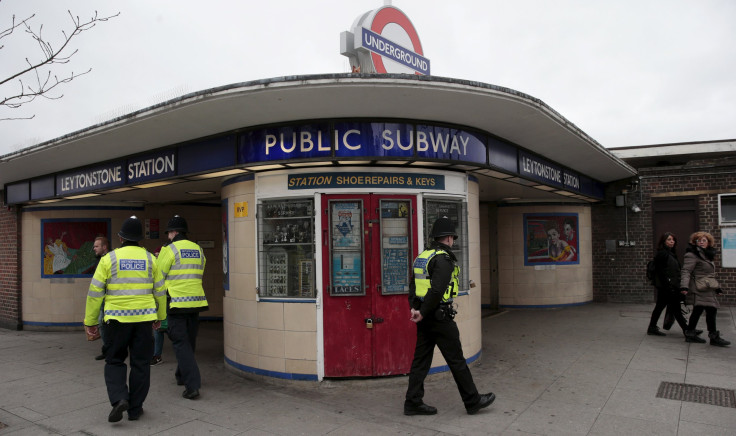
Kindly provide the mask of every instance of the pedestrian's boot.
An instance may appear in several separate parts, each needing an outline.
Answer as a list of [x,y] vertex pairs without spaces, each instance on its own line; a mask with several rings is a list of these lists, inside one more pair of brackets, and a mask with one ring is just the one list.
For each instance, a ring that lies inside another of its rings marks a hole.
[[708,337],[709,335],[710,341],[710,345],[725,347],[730,345],[730,342],[721,338],[720,336],[720,332],[718,331],[714,331],[716,332],[709,332]]
[[650,326],[647,331],[648,336],[649,335],[662,336],[666,336],[666,334],[660,331],[659,327],[655,326]]
[[697,343],[704,343],[707,341],[704,339],[699,337],[695,331],[696,330],[685,330],[684,333],[686,342]]
[[405,403],[404,408],[404,415],[412,416],[413,415],[432,415],[437,414],[437,410],[435,407],[427,405],[423,403],[416,405],[409,404]]

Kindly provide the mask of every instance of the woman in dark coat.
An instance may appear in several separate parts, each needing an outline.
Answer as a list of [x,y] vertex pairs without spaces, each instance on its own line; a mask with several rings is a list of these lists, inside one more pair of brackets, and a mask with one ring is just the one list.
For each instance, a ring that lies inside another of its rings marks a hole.
[[719,305],[716,295],[723,293],[715,277],[715,265],[713,261],[716,253],[713,236],[706,232],[695,232],[690,237],[690,243],[686,251],[683,267],[681,271],[681,279],[680,286],[682,291],[687,293],[688,301],[692,301],[693,307],[686,333],[686,341],[705,343],[704,339],[698,338],[693,332],[703,311],[706,313],[706,321],[711,345],[720,346],[727,346],[731,343],[721,338],[719,332],[716,328],[716,316]]
[[677,242],[675,235],[669,232],[665,232],[659,239],[657,252],[654,259],[655,269],[655,285],[657,289],[657,298],[655,307],[652,313],[649,326],[647,332],[650,335],[665,336],[665,333],[661,332],[657,326],[659,318],[663,310],[667,307],[668,311],[673,314],[676,321],[682,329],[684,335],[687,328],[687,322],[684,318],[681,311],[680,304],[682,295],[679,288],[681,271],[680,264],[677,258],[675,250]]

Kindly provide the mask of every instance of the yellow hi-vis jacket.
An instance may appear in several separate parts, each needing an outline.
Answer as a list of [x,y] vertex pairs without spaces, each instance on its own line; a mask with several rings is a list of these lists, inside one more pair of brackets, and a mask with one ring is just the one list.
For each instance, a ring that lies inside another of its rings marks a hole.
[[170,299],[170,308],[194,308],[208,306],[202,282],[206,259],[200,245],[185,239],[179,239],[162,248],[157,261],[163,274]]
[[142,247],[133,244],[116,249],[103,256],[97,267],[90,285],[87,297],[84,323],[87,327],[97,325],[101,305],[104,299],[104,321],[115,320],[124,323],[129,323],[162,320],[166,318],[166,301],[165,282],[152,254]]
[[[428,270],[428,266],[433,257],[437,255],[442,255],[449,256],[447,252],[441,249],[427,249],[420,254],[414,261],[413,265],[413,269],[415,284],[415,294],[417,297],[424,298],[431,287],[431,281]],[[458,279],[459,273],[459,267],[455,264],[449,284],[442,297],[442,302],[444,303],[449,301],[457,296],[459,287]]]

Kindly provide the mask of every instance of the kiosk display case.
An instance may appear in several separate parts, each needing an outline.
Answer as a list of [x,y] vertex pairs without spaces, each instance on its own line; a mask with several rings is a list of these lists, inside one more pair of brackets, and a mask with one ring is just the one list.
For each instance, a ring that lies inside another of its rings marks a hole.
[[259,246],[259,296],[264,297],[281,297],[314,298],[315,294],[314,283],[314,271],[311,266],[314,258],[314,203],[312,199],[265,200],[259,205],[258,224]]

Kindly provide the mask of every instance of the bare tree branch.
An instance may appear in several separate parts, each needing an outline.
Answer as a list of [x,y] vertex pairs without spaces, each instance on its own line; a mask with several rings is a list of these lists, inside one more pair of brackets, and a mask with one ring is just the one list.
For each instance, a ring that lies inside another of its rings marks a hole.
[[[28,58],[24,59],[28,67],[4,79],[0,79],[0,91],[2,86],[16,81],[19,89],[8,96],[0,97],[0,107],[15,109],[32,102],[38,97],[54,100],[62,98],[63,94],[55,95],[49,94],[61,85],[68,83],[78,77],[91,72],[91,68],[81,73],[71,73],[60,78],[52,73],[53,65],[58,64],[67,64],[78,51],[76,49],[70,52],[70,42],[81,33],[91,29],[101,22],[105,22],[120,15],[119,13],[110,16],[100,17],[96,10],[89,20],[82,22],[78,16],[72,15],[71,11],[67,11],[73,24],[73,28],[70,33],[62,29],[63,39],[58,49],[53,48],[52,42],[43,37],[43,23],[35,31],[30,22],[36,14],[17,22],[14,14],[9,28],[0,31],[0,40],[13,34],[16,29],[20,28],[36,42],[42,54],[39,60],[33,62]],[[32,119],[32,117],[16,117],[0,118],[0,120]],[[0,44],[0,51],[6,46]]]

